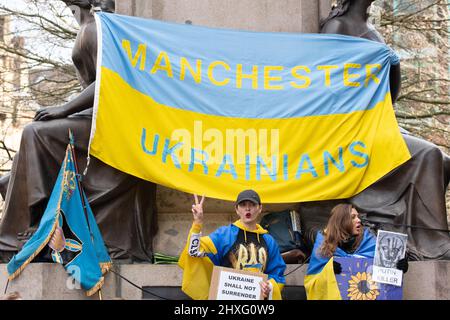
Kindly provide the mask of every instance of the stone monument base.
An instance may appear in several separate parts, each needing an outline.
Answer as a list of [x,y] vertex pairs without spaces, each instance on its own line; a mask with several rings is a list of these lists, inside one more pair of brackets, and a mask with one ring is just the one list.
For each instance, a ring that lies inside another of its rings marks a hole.
[[[180,289],[182,277],[182,270],[176,265],[132,264],[114,264],[114,270],[124,277],[138,286],[142,287],[147,291],[141,291],[110,271],[105,277],[105,283],[102,289],[102,299],[107,300],[123,300],[159,299],[163,298],[183,300],[181,299],[190,299],[182,293]],[[18,292],[23,299],[30,300],[98,300],[99,294],[87,298],[83,290],[79,289],[67,275],[63,267],[53,263],[33,263],[28,265],[19,277],[9,282],[7,292]],[[409,263],[409,269],[404,278],[403,300],[450,300],[450,261],[422,261]],[[307,266],[289,265],[286,271],[286,286],[284,291],[285,299],[298,300],[305,299],[303,284],[303,279]],[[6,264],[0,264],[0,289],[3,293],[7,283]]]

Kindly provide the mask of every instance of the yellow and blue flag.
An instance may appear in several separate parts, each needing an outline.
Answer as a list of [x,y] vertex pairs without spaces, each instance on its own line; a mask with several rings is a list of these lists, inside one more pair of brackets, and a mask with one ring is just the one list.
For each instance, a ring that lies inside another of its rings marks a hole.
[[[85,290],[88,296],[92,295],[100,289],[104,282],[103,274],[107,272],[111,266],[111,261],[94,216],[90,207],[86,196],[80,186],[74,158],[73,139],[71,135],[70,143],[67,147],[65,157],[47,206],[37,230],[18,253],[8,262],[7,269],[10,281],[18,276],[29,263],[49,244],[53,261],[62,264],[67,272]],[[56,248],[49,243],[58,228],[60,238],[63,242],[61,248]]]
[[409,152],[399,131],[392,106],[389,84],[389,68],[400,61],[395,53],[384,44],[360,38],[339,35],[250,32],[177,24],[100,12],[96,16],[99,44],[94,121],[91,135],[90,154],[118,169],[140,178],[183,191],[233,201],[237,193],[246,188],[256,189],[265,202],[278,203],[346,198],[358,193],[410,158]]

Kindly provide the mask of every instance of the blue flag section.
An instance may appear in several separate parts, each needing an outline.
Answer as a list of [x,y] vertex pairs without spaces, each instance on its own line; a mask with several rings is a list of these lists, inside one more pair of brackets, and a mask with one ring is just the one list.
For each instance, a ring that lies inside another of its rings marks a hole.
[[267,203],[285,203],[347,198],[359,193],[411,157],[398,126],[392,105],[389,83],[389,71],[400,59],[387,45],[365,39],[340,35],[252,32],[177,24],[115,14],[97,13],[96,17],[98,36],[98,58],[93,121],[89,153],[112,167],[137,177],[185,192],[203,194],[208,197],[234,201],[237,193],[244,189],[255,189]]
[[7,267],[10,281],[18,276],[21,272],[48,244],[51,249],[53,261],[62,264],[67,272],[80,284],[88,296],[94,295],[102,286],[104,281],[103,275],[108,271],[112,264],[87,198],[80,186],[77,174],[74,151],[71,136],[71,142],[67,147],[65,157],[46,209],[36,232],[24,246],[21,251],[12,258]]
[[402,287],[401,287],[375,282],[372,278],[373,259],[369,258],[357,258],[335,257],[334,260],[340,263],[342,268],[341,274],[335,276],[342,299],[343,300],[402,300]]

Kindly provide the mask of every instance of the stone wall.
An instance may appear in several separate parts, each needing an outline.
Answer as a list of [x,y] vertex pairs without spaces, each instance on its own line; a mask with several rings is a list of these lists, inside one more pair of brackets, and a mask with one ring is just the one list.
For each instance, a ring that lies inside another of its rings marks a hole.
[[[154,251],[170,255],[179,255],[185,244],[192,221],[192,214],[190,210],[194,200],[192,195],[164,187],[158,185],[157,194],[157,200],[158,220],[159,230],[154,240]],[[204,203],[205,219],[203,230],[203,234],[209,234],[217,228],[221,226],[236,221],[238,217],[234,210],[234,203],[229,201],[224,201],[216,199],[211,199],[207,198]],[[296,209],[294,203],[288,203],[284,204],[263,204],[263,212],[268,212],[281,211],[285,209]]]

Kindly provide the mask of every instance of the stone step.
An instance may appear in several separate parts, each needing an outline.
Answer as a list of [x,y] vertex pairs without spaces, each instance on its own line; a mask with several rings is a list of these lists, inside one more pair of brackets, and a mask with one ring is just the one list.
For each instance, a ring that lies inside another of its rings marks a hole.
[[[7,293],[18,292],[23,299],[32,300],[98,300],[98,294],[87,298],[84,291],[75,287],[62,266],[52,263],[33,263],[28,265],[19,277],[9,282]],[[409,262],[409,271],[404,275],[403,300],[450,300],[450,261],[422,261],[422,262]],[[174,291],[180,292],[182,276],[182,270],[176,265],[132,264],[115,264],[114,270],[127,279],[135,284],[161,296],[169,295],[180,298],[180,294],[174,295]],[[102,290],[103,299],[107,300],[122,299],[129,300],[152,299],[151,295],[143,292],[111,272],[105,276],[105,283]],[[308,265],[288,265],[286,272],[286,287],[289,288],[290,296],[302,296],[302,294],[295,295],[295,290],[303,290],[303,278]],[[7,281],[6,264],[0,264],[0,290],[4,291]]]

